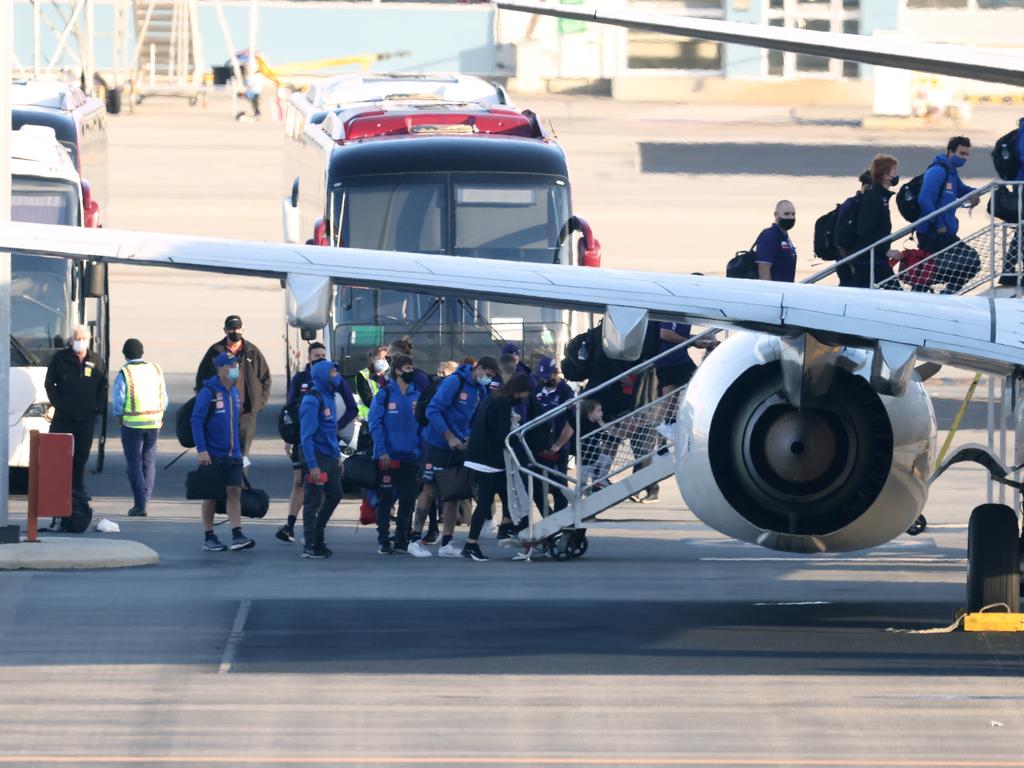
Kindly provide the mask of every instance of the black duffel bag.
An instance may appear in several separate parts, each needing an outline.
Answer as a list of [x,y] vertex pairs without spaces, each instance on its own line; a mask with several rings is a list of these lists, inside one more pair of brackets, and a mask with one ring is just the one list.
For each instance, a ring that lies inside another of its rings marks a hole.
[[356,453],[345,460],[342,465],[343,479],[346,483],[370,490],[377,489],[379,485],[378,463],[369,453]]
[[[263,518],[268,512],[270,503],[268,494],[263,490],[253,488],[247,478],[243,474],[243,485],[240,498],[241,516],[247,518]],[[226,499],[217,500],[215,511],[218,514],[226,514]]]
[[466,500],[473,498],[472,477],[471,470],[460,464],[447,468],[434,470],[434,476],[440,501],[445,502]]
[[224,474],[218,465],[201,465],[196,469],[189,472],[186,477],[186,500],[223,500],[225,496]]
[[1008,223],[1015,224],[1019,222],[1021,213],[1018,208],[1018,194],[1024,194],[1024,189],[1018,192],[1019,188],[1001,185],[996,187],[990,199],[989,210],[994,216]]

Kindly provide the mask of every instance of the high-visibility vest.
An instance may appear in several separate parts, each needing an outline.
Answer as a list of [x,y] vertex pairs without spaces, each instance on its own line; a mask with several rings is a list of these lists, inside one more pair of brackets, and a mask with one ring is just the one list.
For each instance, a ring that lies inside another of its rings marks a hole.
[[[374,376],[371,375],[369,368],[364,368],[356,374],[363,377],[368,383],[371,393],[371,399],[378,392],[379,386]],[[357,407],[357,414],[360,421],[366,422],[369,414],[369,407],[362,403],[361,398]]]
[[121,370],[126,388],[122,425],[138,429],[159,429],[162,425],[165,400],[163,373],[156,363],[138,362],[125,365]]

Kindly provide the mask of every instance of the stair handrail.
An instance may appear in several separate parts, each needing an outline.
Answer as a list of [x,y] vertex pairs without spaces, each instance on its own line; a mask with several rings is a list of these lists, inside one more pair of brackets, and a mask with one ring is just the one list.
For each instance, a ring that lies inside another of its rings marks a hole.
[[800,282],[807,283],[816,283],[837,271],[840,266],[850,264],[867,253],[873,252],[876,247],[891,243],[916,231],[922,224],[932,220],[951,210],[956,210],[969,200],[993,192],[997,187],[1012,183],[1001,180],[989,182],[952,202],[905,226],[896,232],[886,236],[846,257],[815,273]]

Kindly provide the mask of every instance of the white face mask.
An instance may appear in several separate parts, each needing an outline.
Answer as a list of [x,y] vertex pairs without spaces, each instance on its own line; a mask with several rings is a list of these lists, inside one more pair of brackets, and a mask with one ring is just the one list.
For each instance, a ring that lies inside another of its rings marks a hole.
[[76,339],[72,341],[72,348],[76,353],[80,353],[85,352],[88,348],[89,344],[88,340],[84,339]]
[[386,360],[377,360],[374,364],[374,370],[379,374],[383,374],[390,368]]

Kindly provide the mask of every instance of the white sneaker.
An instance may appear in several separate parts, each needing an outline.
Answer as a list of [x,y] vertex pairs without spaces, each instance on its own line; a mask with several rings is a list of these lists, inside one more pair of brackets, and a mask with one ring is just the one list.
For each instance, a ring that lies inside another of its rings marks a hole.
[[423,545],[418,541],[410,542],[407,548],[407,553],[413,557],[422,558],[432,557],[432,553]]
[[461,548],[456,546],[454,540],[439,548],[438,555],[440,557],[457,558],[461,558]]
[[675,441],[676,437],[676,432],[674,426],[664,422],[657,424],[656,431],[668,441]]

